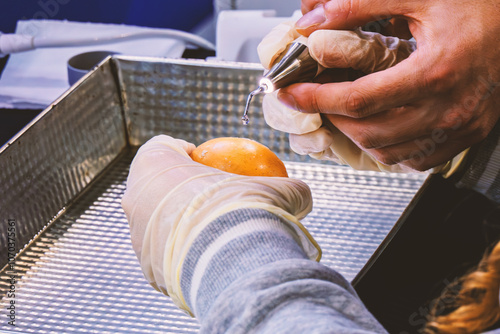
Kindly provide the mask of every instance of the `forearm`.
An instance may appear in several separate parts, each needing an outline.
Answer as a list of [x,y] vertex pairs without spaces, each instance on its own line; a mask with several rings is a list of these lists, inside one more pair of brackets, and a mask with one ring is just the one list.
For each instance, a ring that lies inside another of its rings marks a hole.
[[214,221],[202,231],[193,244],[185,259],[181,273],[181,288],[187,304],[201,323],[203,333],[247,333],[258,330],[259,333],[268,333],[347,332],[351,333],[386,332],[366,309],[348,282],[338,273],[309,259],[294,238],[294,234],[280,218],[264,210],[252,209],[245,209],[231,212]]
[[484,195],[495,202],[500,203],[500,122],[498,122],[486,139],[477,146],[473,148],[472,156],[464,174],[458,182],[457,186],[475,190]]

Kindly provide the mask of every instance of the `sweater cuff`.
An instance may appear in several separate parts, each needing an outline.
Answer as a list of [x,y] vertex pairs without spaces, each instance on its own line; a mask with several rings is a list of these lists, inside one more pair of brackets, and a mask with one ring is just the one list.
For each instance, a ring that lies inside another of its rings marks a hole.
[[474,190],[484,195],[495,202],[500,204],[500,122],[498,122],[486,139],[475,148],[475,154],[471,163],[466,168],[464,173],[457,183],[457,187],[470,189]]
[[281,218],[263,209],[239,209],[225,214],[210,223],[196,238],[189,250],[181,269],[181,288],[186,303],[197,318],[201,321],[213,302],[222,291],[234,281],[254,269],[267,264],[287,259],[308,259],[307,255],[297,242],[296,232]]

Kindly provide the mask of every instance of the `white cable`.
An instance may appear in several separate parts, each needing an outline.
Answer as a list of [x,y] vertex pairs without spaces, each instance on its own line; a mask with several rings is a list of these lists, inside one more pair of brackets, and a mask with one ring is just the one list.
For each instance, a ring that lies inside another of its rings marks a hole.
[[33,40],[33,36],[26,35],[6,34],[2,34],[0,31],[0,57],[3,57],[9,54],[14,53],[26,51],[34,49]]
[[164,29],[160,31],[150,31],[133,33],[129,33],[109,36],[90,38],[80,38],[76,39],[72,38],[44,37],[35,37],[27,35],[15,34],[0,34],[0,57],[8,54],[31,50],[37,48],[80,46],[97,45],[113,43],[139,39],[160,37],[177,39],[215,52],[215,45],[209,41],[199,36],[186,32],[173,29]]
[[131,33],[127,33],[111,36],[107,36],[91,38],[81,38],[77,39],[65,38],[52,38],[48,37],[38,38],[35,37],[34,44],[36,48],[43,47],[61,47],[72,46],[95,45],[126,41],[130,40],[146,38],[163,37],[177,39],[202,47],[209,50],[215,50],[215,45],[207,40],[199,36],[186,32],[173,29],[164,29],[160,31],[150,31]]

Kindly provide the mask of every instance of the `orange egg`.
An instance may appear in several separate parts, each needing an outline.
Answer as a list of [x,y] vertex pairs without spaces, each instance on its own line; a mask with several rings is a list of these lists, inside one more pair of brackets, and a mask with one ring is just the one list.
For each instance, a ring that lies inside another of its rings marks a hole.
[[270,176],[289,177],[284,164],[269,148],[253,140],[245,138],[226,137],[222,137],[207,141],[196,148],[190,155],[193,160],[202,164],[228,172],[241,175],[254,176]]

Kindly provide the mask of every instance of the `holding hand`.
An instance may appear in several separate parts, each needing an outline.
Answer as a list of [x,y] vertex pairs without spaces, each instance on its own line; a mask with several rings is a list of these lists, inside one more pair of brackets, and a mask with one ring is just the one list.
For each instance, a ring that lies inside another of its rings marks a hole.
[[190,312],[181,290],[179,273],[186,255],[194,240],[205,226],[218,217],[233,210],[245,208],[259,208],[274,213],[288,223],[288,227],[297,242],[311,259],[319,260],[320,254],[319,247],[299,221],[309,213],[312,208],[312,199],[309,187],[301,181],[283,177],[251,177],[232,174],[196,163],[189,156],[196,146],[181,140],[162,135],[153,138],[141,147],[132,163],[122,204],[130,225],[132,244],[147,280],[157,289],[170,296],[179,307]]
[[[425,170],[445,163],[461,152],[485,138],[500,118],[500,93],[497,87],[500,83],[500,70],[498,40],[500,33],[500,8],[496,1],[483,0],[477,1],[426,0],[417,2],[396,0],[378,1],[302,0],[302,10],[305,15],[295,24],[296,31],[311,38],[322,29],[353,29],[369,22],[391,17],[406,20],[418,47],[410,56],[391,67],[350,81],[296,84],[280,90],[278,98],[290,107],[304,113],[324,113],[331,124],[343,133],[362,150],[386,165],[397,165],[417,170]],[[323,46],[323,54],[328,55],[332,46],[327,43]]]
[[[322,70],[316,81],[336,81],[359,77],[361,73],[371,73],[388,68],[407,58],[415,49],[415,43],[408,41],[359,30],[351,31],[321,30],[313,33],[306,41],[310,54],[320,65]],[[356,169],[389,171],[394,172],[406,171],[405,166],[395,165],[384,165],[358,147],[353,141],[332,125],[327,118],[318,113],[304,113],[297,111],[298,107],[285,105],[276,98],[286,99],[282,90],[266,95],[263,102],[263,110],[266,121],[270,126],[278,130],[290,133],[290,146],[296,153],[307,154],[316,159],[327,160],[332,160],[349,165]],[[268,68],[272,66],[276,59],[289,43],[301,36],[291,23],[284,23],[277,26],[263,39],[258,48],[260,58],[264,67]]]

